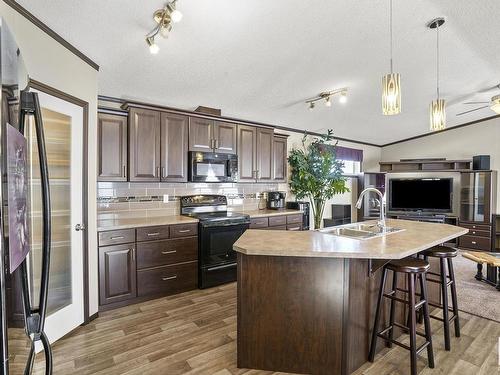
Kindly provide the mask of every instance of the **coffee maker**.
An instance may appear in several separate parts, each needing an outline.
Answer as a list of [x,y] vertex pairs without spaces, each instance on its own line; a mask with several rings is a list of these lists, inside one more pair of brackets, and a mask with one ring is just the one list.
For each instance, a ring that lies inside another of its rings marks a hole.
[[286,193],[277,191],[267,192],[267,208],[270,209],[281,209],[285,208],[285,199]]

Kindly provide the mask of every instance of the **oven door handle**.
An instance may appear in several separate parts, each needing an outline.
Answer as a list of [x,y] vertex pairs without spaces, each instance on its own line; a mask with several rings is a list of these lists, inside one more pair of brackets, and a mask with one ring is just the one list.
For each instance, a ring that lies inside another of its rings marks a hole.
[[203,228],[215,228],[220,227],[237,226],[241,226],[250,225],[250,222],[246,222],[248,223],[236,223],[218,224],[211,225],[209,224],[207,225],[201,224]]
[[211,271],[223,269],[234,267],[236,267],[237,264],[235,263],[230,263],[232,264],[227,264],[219,266],[218,266],[207,268],[207,271]]

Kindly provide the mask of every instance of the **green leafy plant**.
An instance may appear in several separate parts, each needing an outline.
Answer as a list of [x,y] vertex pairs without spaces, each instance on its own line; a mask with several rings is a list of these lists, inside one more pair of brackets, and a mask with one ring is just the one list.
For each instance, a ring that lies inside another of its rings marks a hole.
[[299,199],[309,198],[314,218],[314,226],[316,230],[320,228],[326,201],[330,199],[335,195],[344,193],[349,191],[346,185],[346,178],[342,176],[342,170],[344,163],[336,158],[336,150],[337,142],[331,143],[334,139],[332,130],[328,130],[327,133],[316,137],[310,137],[306,132],[304,135],[301,148],[291,149],[288,159],[291,168],[290,187],[292,193]]

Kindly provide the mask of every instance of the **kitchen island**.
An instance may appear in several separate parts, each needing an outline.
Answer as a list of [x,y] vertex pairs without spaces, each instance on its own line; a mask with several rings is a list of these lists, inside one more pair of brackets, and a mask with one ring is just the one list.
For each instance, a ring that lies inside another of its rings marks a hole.
[[[387,226],[403,229],[402,231],[364,240],[342,237],[316,231],[298,232],[247,230],[235,244],[234,248],[238,253],[238,367],[276,371],[312,374],[350,374],[367,361],[370,337],[376,304],[376,297],[383,265],[392,259],[401,259],[466,234],[469,230],[451,225],[397,220],[387,220]],[[397,315],[399,321],[404,322],[405,312],[403,306],[398,306]],[[401,280],[401,288],[405,281]]]

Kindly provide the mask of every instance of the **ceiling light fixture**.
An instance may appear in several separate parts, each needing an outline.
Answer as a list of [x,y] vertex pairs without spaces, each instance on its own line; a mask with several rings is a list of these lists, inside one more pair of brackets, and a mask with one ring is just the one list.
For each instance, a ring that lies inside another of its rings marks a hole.
[[500,95],[496,95],[491,98],[490,109],[494,111],[495,113],[500,114]]
[[436,87],[437,91],[437,98],[431,102],[430,107],[430,131],[437,131],[442,130],[446,128],[446,104],[445,100],[440,98],[439,77],[439,29],[445,22],[444,18],[437,18],[429,22],[427,26],[431,29],[436,29],[437,44],[436,45],[437,49],[436,50],[437,62],[436,67],[437,77],[437,83]]
[[146,42],[149,47],[149,49],[152,54],[157,54],[159,51],[159,47],[155,42],[155,38],[158,34],[167,39],[172,29],[172,24],[175,23],[180,22],[182,18],[182,14],[176,7],[177,0],[173,0],[165,4],[164,8],[158,10],[153,13],[153,18],[158,25],[146,36]]
[[382,110],[384,115],[393,115],[401,113],[401,94],[400,73],[393,73],[393,7],[392,0],[390,0],[390,69],[390,73],[382,77]]
[[316,96],[312,98],[305,101],[306,104],[308,104],[308,108],[312,111],[315,107],[316,102],[324,100],[326,107],[332,107],[332,99],[335,95],[339,95],[339,102],[344,103],[347,101],[347,92],[348,88],[339,88],[341,89],[336,89],[329,91],[323,92]]

